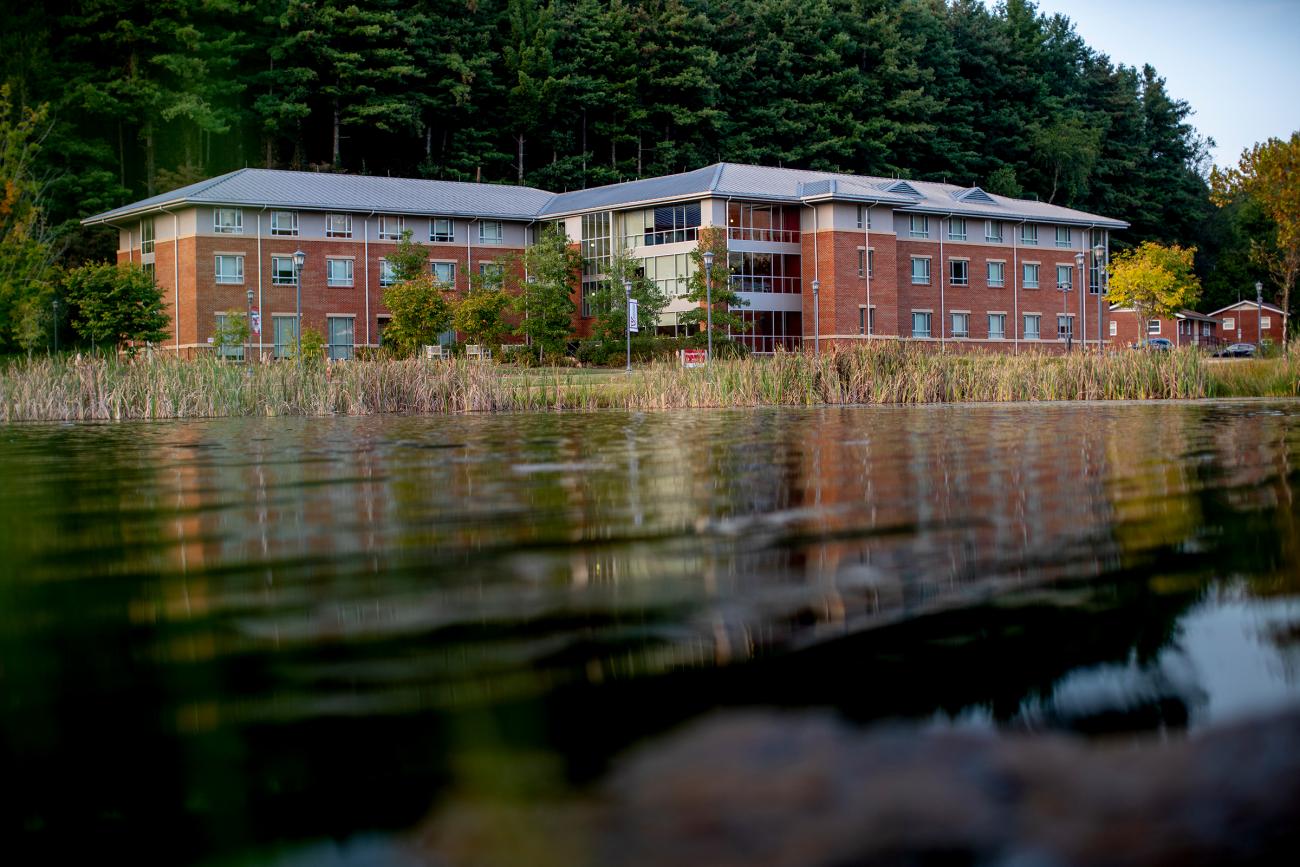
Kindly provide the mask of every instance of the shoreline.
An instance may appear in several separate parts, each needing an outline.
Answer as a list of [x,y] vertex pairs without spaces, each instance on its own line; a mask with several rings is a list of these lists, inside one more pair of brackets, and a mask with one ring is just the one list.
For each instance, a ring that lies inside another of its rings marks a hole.
[[304,417],[437,414],[475,412],[546,412],[605,409],[650,410],[798,406],[909,406],[950,404],[1057,403],[1073,401],[1154,401],[1229,398],[1291,398],[1300,396],[1300,357],[1218,363],[1193,351],[1058,355],[941,354],[903,343],[827,351],[819,356],[796,353],[715,362],[714,367],[686,369],[664,361],[634,368],[631,376],[616,368],[532,368],[462,360],[355,360],[336,364],[279,362],[248,365],[215,359],[135,358],[61,356],[13,359],[0,367],[0,423],[247,417]]

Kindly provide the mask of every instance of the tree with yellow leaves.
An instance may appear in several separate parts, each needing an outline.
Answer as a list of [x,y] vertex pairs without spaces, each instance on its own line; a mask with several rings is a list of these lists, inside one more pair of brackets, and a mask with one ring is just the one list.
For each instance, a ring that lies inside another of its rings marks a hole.
[[1252,239],[1251,258],[1268,270],[1280,289],[1283,314],[1283,342],[1287,344],[1287,322],[1290,309],[1290,292],[1300,274],[1300,132],[1294,132],[1289,141],[1273,138],[1244,152],[1237,167],[1221,171],[1217,168],[1211,173],[1212,199],[1221,208],[1243,195],[1255,201],[1271,219],[1275,227],[1273,239]]
[[[1148,241],[1136,248],[1119,254],[1112,259],[1109,269],[1107,300],[1111,303],[1136,310],[1140,321],[1144,323],[1154,318],[1171,318],[1181,309],[1193,305],[1199,298],[1201,289],[1199,281],[1193,271],[1194,248],[1183,248],[1176,245],[1167,247]],[[1139,328],[1139,335],[1145,334],[1145,328]]]

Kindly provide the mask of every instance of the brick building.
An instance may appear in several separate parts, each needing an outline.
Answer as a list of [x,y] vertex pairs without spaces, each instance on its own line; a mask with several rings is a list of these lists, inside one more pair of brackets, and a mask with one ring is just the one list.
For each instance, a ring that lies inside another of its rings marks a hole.
[[1219,319],[1187,309],[1181,310],[1172,317],[1154,318],[1144,322],[1138,318],[1137,311],[1131,308],[1111,307],[1108,312],[1108,343],[1113,349],[1138,345],[1139,341],[1160,338],[1168,339],[1174,346],[1199,346],[1212,349],[1231,341],[1226,341],[1221,333]]
[[1106,340],[1108,311],[1100,303],[1100,266],[1106,261],[1110,231],[1128,227],[1121,221],[1035,201],[1013,199],[954,185],[722,163],[693,171],[561,194],[515,186],[245,169],[88,218],[86,224],[109,224],[119,229],[119,259],[151,267],[173,314],[171,347],[181,353],[205,350],[222,317],[251,307],[263,325],[255,347],[264,354],[284,354],[296,331],[293,253],[303,251],[302,323],[327,335],[333,357],[348,358],[356,347],[378,345],[388,316],[380,296],[387,277],[384,258],[405,228],[427,247],[432,273],[465,291],[469,270],[481,270],[526,248],[544,222],[559,222],[587,260],[575,299],[575,333],[587,333],[593,314],[590,303],[616,250],[626,250],[672,299],[658,324],[662,333],[681,333],[678,316],[692,306],[685,297],[701,228],[725,229],[733,283],[749,330],[735,337],[759,352],[878,339],[912,339],[955,349],[1063,349],[1068,341],[1096,346]]
[[1241,301],[1236,304],[1217,310],[1210,314],[1218,323],[1223,337],[1230,343],[1250,343],[1258,345],[1262,339],[1274,343],[1279,343],[1283,341],[1284,314],[1281,308],[1265,302],[1262,306],[1253,301]]

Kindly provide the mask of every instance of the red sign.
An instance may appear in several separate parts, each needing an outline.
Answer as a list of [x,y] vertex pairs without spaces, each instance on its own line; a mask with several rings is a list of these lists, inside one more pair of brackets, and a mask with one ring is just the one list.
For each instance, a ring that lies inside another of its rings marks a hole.
[[707,350],[703,349],[684,349],[680,351],[683,366],[688,368],[706,365],[708,356]]

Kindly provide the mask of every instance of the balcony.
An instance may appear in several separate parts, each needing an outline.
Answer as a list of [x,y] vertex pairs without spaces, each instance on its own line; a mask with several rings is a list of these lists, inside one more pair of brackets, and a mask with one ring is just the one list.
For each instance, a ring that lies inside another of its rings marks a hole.
[[800,232],[796,230],[743,227],[728,227],[728,239],[747,241],[753,241],[767,243],[790,243],[795,244],[800,243]]

